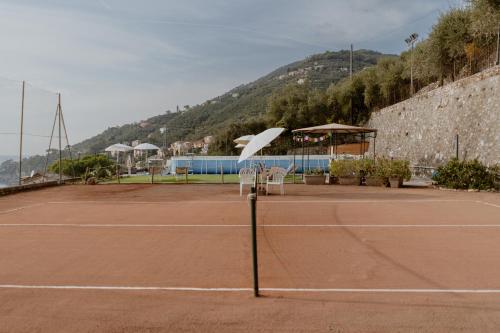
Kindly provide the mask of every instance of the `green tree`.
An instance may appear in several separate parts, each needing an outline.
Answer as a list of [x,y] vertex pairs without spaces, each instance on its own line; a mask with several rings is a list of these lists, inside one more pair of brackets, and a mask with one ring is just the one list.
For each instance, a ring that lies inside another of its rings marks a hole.
[[469,10],[460,8],[455,8],[446,13],[442,14],[434,26],[429,36],[430,48],[430,55],[433,66],[438,72],[441,86],[447,77],[454,81],[460,66],[466,65],[466,57],[465,46],[473,39],[470,33],[471,25],[471,15]]

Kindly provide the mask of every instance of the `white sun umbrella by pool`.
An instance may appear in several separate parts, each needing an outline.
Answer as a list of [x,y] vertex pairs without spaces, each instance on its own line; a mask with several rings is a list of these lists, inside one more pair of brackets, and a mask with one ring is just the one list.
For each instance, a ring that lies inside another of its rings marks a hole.
[[157,146],[153,144],[147,143],[143,143],[134,147],[134,150],[145,151],[146,151],[146,161],[148,168],[149,168],[148,154],[147,153],[150,150],[159,150],[161,149]]
[[153,144],[147,143],[143,143],[138,145],[133,148],[135,150],[142,150],[146,151],[151,150],[157,150],[161,149],[157,146]]
[[135,149],[130,146],[123,144],[117,143],[119,144],[114,144],[106,148],[105,151],[108,152],[116,153],[117,155],[117,164],[119,161],[119,153],[122,152],[127,152]]
[[110,146],[105,149],[106,152],[127,152],[133,150],[134,148],[130,146],[123,144],[117,143],[119,144],[114,144]]
[[[256,135],[244,135],[232,141],[235,143],[239,145],[243,145],[243,147],[251,141],[255,136]],[[240,148],[239,146],[238,148]]]
[[246,145],[241,154],[239,158],[238,163],[240,163],[246,160],[268,145],[282,133],[286,129],[282,128],[270,128],[261,133],[257,135],[252,139]]
[[[254,135],[244,135],[232,141],[235,143],[237,143],[238,144],[234,147],[237,148],[243,148],[256,136]],[[270,148],[270,144],[269,144],[265,146]]]

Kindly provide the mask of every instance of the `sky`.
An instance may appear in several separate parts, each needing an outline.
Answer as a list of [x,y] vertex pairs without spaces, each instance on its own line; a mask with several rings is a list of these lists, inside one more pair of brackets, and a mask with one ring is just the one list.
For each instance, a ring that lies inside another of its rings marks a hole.
[[413,31],[425,38],[440,13],[461,4],[461,0],[350,0],[141,0],[0,0],[0,155],[17,154],[18,141],[21,80],[28,81],[25,91],[26,146],[25,154],[42,153],[47,147],[56,105],[56,92],[60,92],[70,143],[76,143],[110,127],[141,120],[184,105],[194,105],[219,95],[238,85],[252,81],[281,66],[317,53],[347,49],[352,42],[355,49],[371,49],[386,53],[398,54],[405,49],[404,39]]

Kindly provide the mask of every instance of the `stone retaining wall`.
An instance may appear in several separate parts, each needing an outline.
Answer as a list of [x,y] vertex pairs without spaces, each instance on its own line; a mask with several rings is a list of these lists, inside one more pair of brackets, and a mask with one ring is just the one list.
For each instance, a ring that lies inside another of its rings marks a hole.
[[378,129],[376,144],[376,152],[378,156],[382,156],[407,159],[414,165],[438,166],[456,155],[455,139],[457,134],[459,139],[459,157],[467,159],[476,158],[488,165],[500,163],[500,65],[488,70],[425,93],[419,94],[412,98],[373,113],[367,126]]

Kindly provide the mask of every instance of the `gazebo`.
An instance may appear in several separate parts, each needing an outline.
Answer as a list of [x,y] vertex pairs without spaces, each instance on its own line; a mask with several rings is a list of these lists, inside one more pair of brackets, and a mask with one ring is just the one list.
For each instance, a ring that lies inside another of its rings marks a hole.
[[[360,155],[364,156],[367,146],[365,146],[366,142],[365,140],[371,138],[373,139],[373,154],[375,158],[375,146],[377,129],[347,125],[334,123],[292,130],[294,141],[298,141],[302,143],[302,169],[304,173],[304,142],[321,142],[325,140],[327,135],[329,136],[330,148],[330,156],[337,158],[338,153],[337,149],[338,145],[339,136],[344,135],[350,135],[359,136],[360,142]],[[323,134],[324,136],[317,138],[309,138],[310,134]],[[295,148],[294,150],[294,162],[295,160]]]

